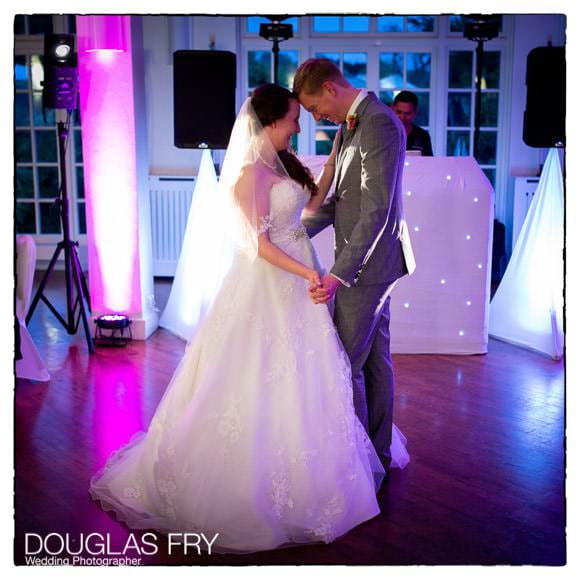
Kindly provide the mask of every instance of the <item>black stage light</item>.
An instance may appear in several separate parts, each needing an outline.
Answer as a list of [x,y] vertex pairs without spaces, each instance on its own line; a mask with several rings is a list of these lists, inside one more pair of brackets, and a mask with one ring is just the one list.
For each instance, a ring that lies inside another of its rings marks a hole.
[[264,23],[260,24],[259,35],[263,38],[270,41],[278,41],[278,42],[290,39],[293,35],[292,24],[284,24],[276,21],[269,23]]
[[74,47],[74,34],[46,34],[44,40],[44,64],[43,101],[45,108],[73,110],[77,109],[78,91],[78,78],[77,57]]
[[499,27],[500,23],[499,16],[493,15],[470,14],[465,16],[464,33],[464,37],[474,41],[488,41],[496,38],[499,34]]
[[[94,342],[99,345],[108,346],[125,346],[132,338],[131,325],[132,321],[125,314],[108,314],[99,316],[95,320],[95,333]],[[125,335],[125,330],[128,330],[129,336]]]
[[278,84],[279,43],[293,37],[293,28],[291,24],[283,24],[281,21],[289,17],[288,15],[265,15],[272,22],[268,23],[264,23],[260,24],[259,36],[273,43],[272,49],[274,64],[274,83]]

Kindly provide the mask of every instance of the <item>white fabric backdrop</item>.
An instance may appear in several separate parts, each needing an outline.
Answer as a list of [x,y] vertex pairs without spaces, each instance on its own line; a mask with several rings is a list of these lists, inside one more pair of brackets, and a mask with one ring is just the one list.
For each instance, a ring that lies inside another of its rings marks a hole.
[[31,235],[17,235],[16,240],[16,250],[17,254],[16,267],[17,278],[16,299],[16,315],[20,325],[20,347],[22,358],[16,362],[16,377],[41,381],[50,381],[49,373],[35,346],[31,336],[25,324],[25,319],[30,305],[36,262],[36,248],[34,240]]
[[[400,280],[393,292],[391,304],[391,352],[404,353],[482,354],[487,352],[493,220],[493,189],[474,159],[469,157],[413,157],[407,157],[403,186],[404,207],[417,265],[415,273]],[[332,228],[328,228],[313,239],[325,268],[330,269],[334,260]],[[316,175],[326,157],[312,156],[301,158]]]
[[551,149],[546,160],[535,195],[521,230],[506,271],[491,303],[490,334],[503,340],[548,354],[558,360],[563,354],[564,343],[563,322],[563,307],[564,265],[563,260],[564,238],[564,192],[562,171],[556,149]]

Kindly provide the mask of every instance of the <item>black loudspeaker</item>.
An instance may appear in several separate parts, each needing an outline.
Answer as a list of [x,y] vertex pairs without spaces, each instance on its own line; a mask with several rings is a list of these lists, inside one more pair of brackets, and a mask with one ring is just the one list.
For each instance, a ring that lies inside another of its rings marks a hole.
[[180,50],[173,53],[174,81],[174,145],[180,148],[197,148],[226,149],[235,120],[236,58],[234,53],[226,51],[202,51]]
[[528,146],[546,148],[557,146],[565,146],[566,75],[565,54],[565,47],[553,47],[549,46],[536,48],[528,53],[526,75],[527,92],[526,107],[524,117],[523,140]]

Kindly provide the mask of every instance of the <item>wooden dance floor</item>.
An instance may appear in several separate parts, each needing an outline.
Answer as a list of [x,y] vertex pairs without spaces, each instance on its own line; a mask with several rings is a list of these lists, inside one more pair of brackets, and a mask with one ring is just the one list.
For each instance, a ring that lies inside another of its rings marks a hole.
[[[396,389],[395,421],[408,438],[411,463],[404,471],[393,470],[389,483],[378,492],[381,514],[329,545],[313,545],[248,555],[168,555],[164,544],[155,556],[142,556],[141,564],[373,564],[396,565],[431,564],[535,564],[556,566],[565,564],[564,368],[561,362],[492,339],[487,356],[395,355]],[[109,534],[112,549],[122,550],[131,531],[92,501],[87,492],[89,479],[111,453],[139,430],[145,430],[183,352],[184,343],[161,328],[146,342],[135,341],[124,348],[100,348],[90,357],[82,332],[70,337],[43,304],[39,305],[30,324],[30,331],[52,377],[49,383],[15,380],[15,563],[24,564],[24,534],[68,533],[73,549],[82,534]],[[64,309],[64,287],[62,273],[51,281],[48,296]],[[156,281],[157,304],[162,308],[167,298],[169,281]]]

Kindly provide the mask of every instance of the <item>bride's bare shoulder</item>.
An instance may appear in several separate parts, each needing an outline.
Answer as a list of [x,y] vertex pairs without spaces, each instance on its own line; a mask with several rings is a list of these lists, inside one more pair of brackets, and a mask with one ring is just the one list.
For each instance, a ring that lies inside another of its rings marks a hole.
[[266,187],[271,186],[275,183],[280,180],[280,177],[262,163],[258,162],[253,162],[244,164],[241,169],[238,182],[243,183],[254,182]]

